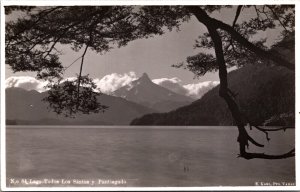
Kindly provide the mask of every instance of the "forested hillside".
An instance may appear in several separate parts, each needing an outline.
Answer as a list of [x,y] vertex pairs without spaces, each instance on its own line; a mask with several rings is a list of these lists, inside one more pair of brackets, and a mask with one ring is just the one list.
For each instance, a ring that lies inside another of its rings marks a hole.
[[[242,67],[228,74],[229,89],[237,94],[236,99],[246,120],[247,117],[252,124],[281,125],[294,125],[295,97],[295,75],[294,71],[288,69],[269,62],[263,64],[255,65],[248,63]],[[131,121],[131,125],[234,125],[233,119],[224,100],[219,95],[219,85],[205,94],[202,98],[189,105],[167,113],[159,113],[149,114]],[[273,46],[272,51],[285,56],[291,63],[295,63],[294,36],[291,36]]]
[[[238,93],[236,98],[243,112],[248,118],[252,122],[256,124],[262,124],[267,120],[272,118],[276,120],[276,116],[293,116],[294,112],[295,98],[295,82],[294,73],[282,67],[274,66],[256,66],[250,65],[229,73],[229,84],[232,91]],[[217,86],[202,97],[201,99],[194,102],[190,105],[180,108],[169,113],[153,114],[146,115],[131,122],[134,125],[166,125],[234,125],[230,112],[227,108],[226,104],[218,94],[219,86]],[[283,121],[278,124],[285,124]]]

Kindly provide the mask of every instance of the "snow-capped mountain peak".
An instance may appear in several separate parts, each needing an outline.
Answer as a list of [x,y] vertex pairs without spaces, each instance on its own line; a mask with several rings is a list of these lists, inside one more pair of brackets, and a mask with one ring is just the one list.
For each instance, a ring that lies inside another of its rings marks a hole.
[[130,101],[132,101],[157,110],[160,111],[169,111],[183,105],[189,104],[193,100],[186,96],[175,93],[171,91],[152,82],[150,78],[147,73],[143,73],[143,75],[138,79],[132,82],[128,85],[122,87],[115,91],[113,94],[120,97],[125,98]]

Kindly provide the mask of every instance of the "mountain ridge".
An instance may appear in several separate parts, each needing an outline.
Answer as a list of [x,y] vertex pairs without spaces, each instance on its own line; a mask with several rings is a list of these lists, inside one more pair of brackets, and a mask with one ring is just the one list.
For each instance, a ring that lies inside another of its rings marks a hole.
[[143,73],[143,75],[137,80],[133,81],[129,84],[122,87],[113,92],[113,95],[124,98],[130,101],[132,101],[145,106],[161,112],[165,112],[173,110],[177,108],[189,104],[194,100],[192,98],[182,95],[176,93],[170,90],[156,84],[152,82],[147,73]]
[[47,92],[40,93],[34,90],[28,91],[24,89],[20,88],[6,88],[6,120],[11,123],[16,122],[30,124],[39,124],[43,123],[42,119],[52,120],[57,122],[48,122],[48,124],[86,124],[82,122],[95,122],[91,124],[104,125],[128,125],[134,117],[135,118],[141,115],[155,112],[154,110],[127,100],[120,98],[108,95],[103,94],[98,97],[98,100],[104,105],[110,106],[105,113],[101,113],[91,114],[87,115],[78,113],[75,118],[67,118],[63,116],[57,114],[47,109],[48,106],[46,102],[42,102],[42,99],[47,96]]

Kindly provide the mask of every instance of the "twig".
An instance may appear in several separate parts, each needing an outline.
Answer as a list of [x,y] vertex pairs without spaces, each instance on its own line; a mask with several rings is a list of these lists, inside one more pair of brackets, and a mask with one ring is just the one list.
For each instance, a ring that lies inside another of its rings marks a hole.
[[53,43],[49,50],[45,52],[47,53],[44,57],[44,59],[50,54],[55,47],[55,46],[60,39],[62,37],[58,37]]
[[[237,8],[236,13],[232,26],[234,28],[235,26],[241,11],[243,7],[243,5],[239,5]],[[228,50],[230,46],[231,46],[234,52],[236,52],[233,44],[233,40],[230,35],[229,43],[230,41],[229,45],[224,49],[227,50]]]
[[277,131],[281,130],[285,131],[287,129],[295,129],[295,127],[291,127],[289,126],[277,128],[272,129],[271,127],[271,129],[263,128],[262,128],[258,126],[253,126],[256,128],[261,131],[269,131],[267,132],[273,131]]
[[266,5],[272,13],[277,19],[283,28],[287,31],[288,31],[284,25],[281,21],[279,17],[270,6]]
[[233,22],[232,27],[234,27],[236,23],[241,11],[243,7],[243,5],[239,5],[237,8],[235,18]]
[[268,131],[261,128],[257,126],[253,125],[252,125],[249,123],[250,129],[252,129],[252,126],[254,127],[258,130],[264,133],[265,133],[267,141],[269,142],[270,140],[269,136]]
[[257,8],[255,4],[254,7],[254,8],[257,15],[257,20],[258,18],[259,22],[261,22],[259,13],[261,13]]
[[254,123],[251,123],[248,117],[244,114],[243,115],[249,123],[250,129],[251,131],[253,126],[254,127],[258,130],[264,133],[265,133],[267,141],[271,141],[270,140],[268,132],[274,131],[278,131],[282,130],[285,131],[287,129],[295,129],[295,127],[285,126],[286,127],[274,128],[275,129],[271,128],[263,128],[259,126],[255,125],[252,124]]
[[71,63],[71,64],[64,68],[66,69],[63,70],[66,70],[70,67],[77,61],[81,58],[83,57],[81,56],[79,57]]
[[264,147],[264,145],[259,143],[253,139],[253,138],[248,135],[248,132],[247,134],[247,140],[251,142],[253,144],[259,147]]
[[80,83],[81,79],[82,71],[84,60],[85,55],[89,46],[89,44],[86,44],[86,47],[81,57],[81,62],[79,74],[78,78],[77,93],[77,108],[79,107],[79,103],[80,91]]

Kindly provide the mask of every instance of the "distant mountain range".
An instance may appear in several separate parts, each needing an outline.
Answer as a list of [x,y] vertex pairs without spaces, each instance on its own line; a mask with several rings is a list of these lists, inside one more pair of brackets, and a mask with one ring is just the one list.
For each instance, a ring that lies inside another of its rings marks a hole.
[[193,100],[192,98],[182,95],[178,94],[156,84],[152,82],[148,75],[145,72],[140,78],[134,81],[127,85],[120,88],[113,93],[113,95],[124,98],[125,99],[142,105],[153,109],[160,112],[167,112],[186,105],[190,104]]
[[6,88],[6,118],[8,124],[21,124],[52,125],[54,124],[61,125],[128,125],[134,119],[143,115],[156,112],[166,112],[191,103],[194,100],[189,97],[177,94],[152,82],[145,72],[142,77],[128,85],[121,88],[114,92],[114,96],[103,94],[97,98],[100,103],[109,107],[104,113],[82,114],[78,113],[75,118],[67,118],[61,115],[58,115],[50,110],[47,109],[48,104],[42,101],[43,98],[47,97],[47,92],[40,93],[34,90],[29,91],[19,88]]
[[66,125],[72,124],[83,125],[128,125],[132,119],[142,115],[155,112],[154,110],[138,104],[126,100],[122,98],[107,95],[103,94],[98,98],[101,103],[110,107],[108,109],[105,113],[96,113],[87,115],[78,113],[75,118],[67,118],[61,115],[57,115],[57,114],[47,109],[48,104],[41,100],[47,96],[47,92],[40,93],[36,91],[27,91],[23,89],[19,88],[7,88],[6,91],[6,118],[8,124],[32,124],[47,125],[51,124]]

